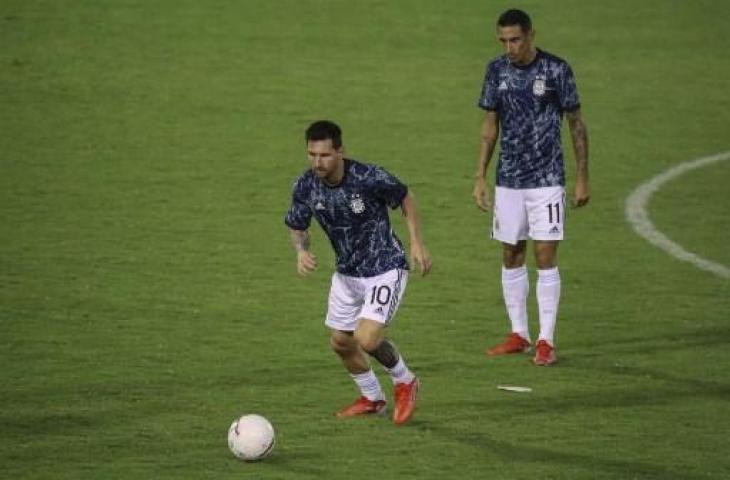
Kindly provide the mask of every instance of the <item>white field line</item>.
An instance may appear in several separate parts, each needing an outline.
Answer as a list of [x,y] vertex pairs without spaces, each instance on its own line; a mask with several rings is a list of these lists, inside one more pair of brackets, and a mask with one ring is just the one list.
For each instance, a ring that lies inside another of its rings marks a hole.
[[723,278],[730,278],[730,268],[718,263],[707,260],[687,251],[655,228],[650,219],[646,209],[650,197],[667,182],[692,170],[722,161],[730,159],[730,151],[689,161],[671,168],[637,187],[628,197],[626,202],[625,213],[627,219],[637,233],[656,246],[678,259],[692,263],[699,268],[715,274]]

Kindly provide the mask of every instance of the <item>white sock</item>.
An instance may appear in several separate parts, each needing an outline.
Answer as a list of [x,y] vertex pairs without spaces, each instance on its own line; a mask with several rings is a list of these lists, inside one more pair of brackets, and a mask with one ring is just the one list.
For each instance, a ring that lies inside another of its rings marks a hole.
[[380,400],[384,400],[385,398],[379,382],[372,369],[362,374],[350,374],[360,390],[363,396],[373,401]]
[[391,369],[386,369],[391,376],[392,380],[394,384],[399,383],[408,383],[412,382],[415,376],[408,368],[405,363],[402,357],[399,354],[399,359],[396,365]]
[[511,322],[512,332],[517,333],[525,339],[530,340],[528,324],[527,309],[527,299],[529,291],[529,283],[527,269],[525,265],[514,269],[502,268],[502,283],[504,300],[508,315]]
[[559,272],[557,267],[545,270],[538,270],[537,295],[539,314],[540,331],[539,340],[546,340],[550,345],[554,346],[554,333],[560,297],[561,287],[561,281]]

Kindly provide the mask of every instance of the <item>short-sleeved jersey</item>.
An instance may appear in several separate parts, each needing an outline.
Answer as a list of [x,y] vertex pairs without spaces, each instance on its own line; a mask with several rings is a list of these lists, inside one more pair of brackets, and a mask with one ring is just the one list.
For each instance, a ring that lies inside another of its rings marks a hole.
[[313,215],[327,235],[336,253],[337,271],[345,275],[359,277],[369,277],[382,274],[395,268],[408,269],[408,264],[403,246],[391,227],[387,209],[400,206],[408,191],[406,186],[384,169],[375,165],[361,163],[350,159],[345,159],[344,176],[340,184],[334,187],[327,185],[310,170],[301,175],[293,187],[292,202],[284,221],[293,230],[307,230]]
[[496,185],[508,188],[521,189],[565,185],[565,177],[560,130],[563,112],[570,112],[580,109],[580,104],[574,74],[566,61],[549,53],[538,49],[536,57],[529,65],[521,66],[511,63],[505,55],[495,58],[488,64],[478,105],[483,109],[498,112],[501,132],[500,153],[497,174]]

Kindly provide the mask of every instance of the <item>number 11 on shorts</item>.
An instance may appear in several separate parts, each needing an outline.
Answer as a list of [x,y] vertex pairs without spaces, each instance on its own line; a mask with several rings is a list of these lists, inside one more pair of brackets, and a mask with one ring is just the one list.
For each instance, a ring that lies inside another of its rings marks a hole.
[[[549,223],[560,223],[560,202],[556,202],[555,204],[549,204],[547,205],[549,216]],[[555,221],[553,221],[553,208],[555,211]]]

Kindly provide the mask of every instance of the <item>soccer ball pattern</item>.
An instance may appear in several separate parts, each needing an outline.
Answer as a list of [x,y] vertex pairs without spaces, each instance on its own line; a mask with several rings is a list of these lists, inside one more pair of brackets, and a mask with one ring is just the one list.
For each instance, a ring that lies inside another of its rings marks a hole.
[[267,419],[259,415],[253,414],[241,416],[231,424],[228,433],[228,444],[231,451],[237,458],[246,461],[253,461],[260,460],[268,456],[274,448],[275,442],[275,433],[272,425]]

